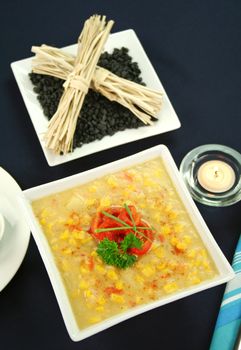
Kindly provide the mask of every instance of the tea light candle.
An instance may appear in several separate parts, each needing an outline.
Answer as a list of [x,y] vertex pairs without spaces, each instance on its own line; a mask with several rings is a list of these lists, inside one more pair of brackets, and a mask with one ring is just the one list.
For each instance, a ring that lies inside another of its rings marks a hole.
[[191,150],[183,159],[180,166],[180,172],[187,187],[193,198],[203,204],[219,207],[223,207],[235,204],[236,203],[241,200],[241,154],[228,146],[215,144],[209,144],[207,145],[202,145]]
[[230,165],[223,161],[219,160],[211,160],[202,164],[198,170],[197,174],[197,178],[199,183],[202,187],[210,192],[215,193],[219,193],[228,191],[234,185],[235,181],[235,173],[233,169]]

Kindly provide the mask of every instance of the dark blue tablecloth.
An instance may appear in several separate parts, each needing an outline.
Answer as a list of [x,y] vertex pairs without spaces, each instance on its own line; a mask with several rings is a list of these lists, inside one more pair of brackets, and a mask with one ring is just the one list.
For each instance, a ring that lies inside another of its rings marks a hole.
[[[227,145],[241,152],[241,39],[241,2],[237,0],[194,1],[135,1],[96,1],[67,1],[22,1],[1,1],[0,8],[0,126],[0,165],[12,175],[23,189],[80,172],[161,143],[168,146],[178,166],[187,152],[193,148],[203,144],[216,143]],[[178,130],[121,146],[95,154],[52,168],[47,165],[26,109],[10,68],[10,62],[30,56],[31,45],[44,43],[61,47],[75,42],[86,18],[93,13],[105,14],[116,21],[113,32],[131,28],[135,30],[156,70],[183,125]],[[67,333],[49,280],[35,243],[32,238],[26,256],[19,270],[11,282],[0,294],[0,349],[5,350],[21,350],[32,349],[39,350],[104,349],[124,349],[207,350],[209,346],[224,289],[224,285],[200,293],[145,313],[76,344],[71,341]],[[222,208],[208,207],[198,204],[199,209],[216,240],[230,262],[241,230],[240,202],[230,207]]]

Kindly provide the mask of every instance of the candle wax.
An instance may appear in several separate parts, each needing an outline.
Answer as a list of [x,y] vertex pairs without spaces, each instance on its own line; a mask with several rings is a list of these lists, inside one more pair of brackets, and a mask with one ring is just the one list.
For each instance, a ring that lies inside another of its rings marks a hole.
[[233,169],[230,165],[223,161],[217,160],[212,160],[206,162],[202,164],[198,170],[197,176],[199,184],[205,189],[211,192],[215,193],[219,193],[228,191],[234,185],[235,181],[235,173]]

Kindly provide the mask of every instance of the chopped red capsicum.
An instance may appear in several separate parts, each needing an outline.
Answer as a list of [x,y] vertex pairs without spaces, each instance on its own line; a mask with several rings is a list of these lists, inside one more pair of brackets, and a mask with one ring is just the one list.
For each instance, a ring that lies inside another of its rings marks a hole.
[[[142,218],[134,206],[130,205],[131,206],[119,207],[112,207],[108,208],[104,211],[98,212],[92,223],[90,228],[90,232],[97,240],[102,241],[105,237],[112,241],[119,243],[130,233],[132,233],[140,239],[142,243],[142,248],[130,248],[128,251],[129,253],[140,256],[146,253],[150,248],[152,244],[153,238],[153,229],[148,230],[149,225],[140,219]],[[123,227],[123,229],[114,229],[118,227]],[[108,214],[112,215],[113,217],[108,216]],[[110,228],[110,231],[107,229]]]

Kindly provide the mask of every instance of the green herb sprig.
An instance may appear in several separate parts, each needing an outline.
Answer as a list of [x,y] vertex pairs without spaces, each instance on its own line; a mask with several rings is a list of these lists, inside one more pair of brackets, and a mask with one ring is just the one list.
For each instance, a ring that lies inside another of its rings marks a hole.
[[142,246],[141,240],[132,233],[131,234],[126,235],[122,242],[121,241],[119,247],[117,242],[109,240],[108,238],[104,238],[98,245],[97,249],[97,253],[103,260],[106,264],[118,267],[124,269],[131,266],[136,262],[137,258],[135,255],[129,254],[128,255],[127,250],[131,248],[136,248],[140,249]]

